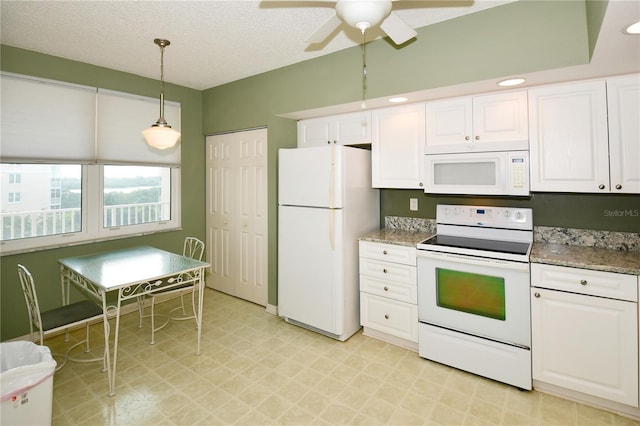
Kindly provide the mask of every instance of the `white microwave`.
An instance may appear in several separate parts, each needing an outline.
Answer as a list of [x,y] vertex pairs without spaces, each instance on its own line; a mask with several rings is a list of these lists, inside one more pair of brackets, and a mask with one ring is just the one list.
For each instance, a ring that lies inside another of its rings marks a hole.
[[457,153],[453,154],[425,154],[425,193],[481,195],[497,195],[528,196],[530,187],[529,176],[529,151],[503,151],[496,152]]

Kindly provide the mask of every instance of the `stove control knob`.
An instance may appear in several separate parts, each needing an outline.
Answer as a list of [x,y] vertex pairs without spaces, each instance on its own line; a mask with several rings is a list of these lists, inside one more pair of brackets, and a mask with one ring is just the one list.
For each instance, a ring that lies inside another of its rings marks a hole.
[[460,213],[460,209],[456,208],[454,210],[454,214],[457,215],[461,214]]
[[524,220],[524,214],[522,212],[518,211],[519,212],[516,212],[515,218],[518,220]]
[[506,209],[503,214],[505,218],[509,218],[511,214],[510,210]]
[[444,211],[445,216],[449,216],[451,213],[451,212],[449,208],[445,208]]

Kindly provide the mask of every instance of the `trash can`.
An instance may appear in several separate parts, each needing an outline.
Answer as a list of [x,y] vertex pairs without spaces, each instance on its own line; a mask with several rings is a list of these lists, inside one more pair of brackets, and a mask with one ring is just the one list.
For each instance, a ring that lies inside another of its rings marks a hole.
[[55,371],[56,363],[52,356],[49,348],[45,346],[40,346],[28,341],[17,341],[0,343],[0,422],[1,426],[24,425],[50,425],[52,421],[52,407],[53,375]]

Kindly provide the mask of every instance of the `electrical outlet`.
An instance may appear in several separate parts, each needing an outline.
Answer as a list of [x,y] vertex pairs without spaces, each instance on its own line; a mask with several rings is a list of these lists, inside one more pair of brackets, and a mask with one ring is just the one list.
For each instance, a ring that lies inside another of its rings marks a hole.
[[416,198],[410,198],[410,210],[413,211],[417,211],[418,209],[418,199]]

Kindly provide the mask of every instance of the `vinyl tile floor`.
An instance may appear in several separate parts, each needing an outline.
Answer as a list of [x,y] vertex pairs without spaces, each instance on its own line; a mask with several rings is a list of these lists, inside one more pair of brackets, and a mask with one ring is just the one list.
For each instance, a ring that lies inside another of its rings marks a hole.
[[[345,342],[340,342],[285,322],[259,306],[212,290],[205,289],[201,356],[195,356],[195,327],[193,321],[172,321],[156,334],[156,345],[150,345],[149,319],[138,329],[138,311],[121,316],[115,397],[107,397],[107,379],[100,362],[86,363],[69,362],[54,375],[53,400],[53,425],[449,425],[639,425],[630,419],[535,391],[525,391],[420,358],[416,353],[363,335],[361,331]],[[103,326],[99,323],[91,327],[93,351],[98,354],[103,344]],[[63,336],[55,336],[45,342],[53,351],[64,350]],[[180,302],[176,299],[157,304],[157,311],[166,313]],[[70,335],[76,341],[84,335],[81,329]]]

